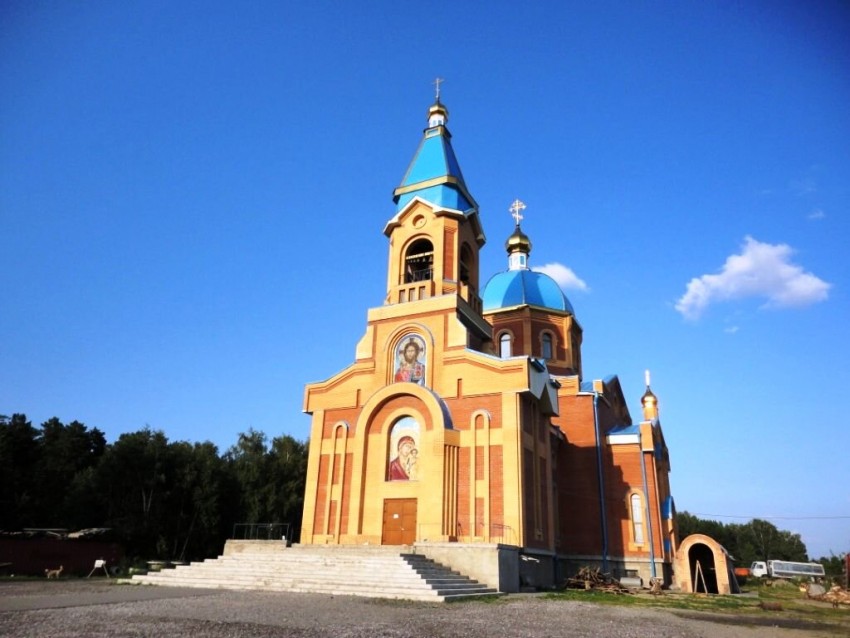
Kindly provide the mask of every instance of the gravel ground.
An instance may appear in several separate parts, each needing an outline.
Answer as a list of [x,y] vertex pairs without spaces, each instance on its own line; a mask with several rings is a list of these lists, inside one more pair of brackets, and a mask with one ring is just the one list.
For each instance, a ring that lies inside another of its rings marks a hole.
[[11,638],[114,637],[225,638],[313,637],[356,638],[366,637],[413,638],[580,637],[635,638],[792,638],[836,636],[809,627],[785,628],[755,624],[756,618],[748,618],[743,626],[738,619],[712,614],[684,614],[665,611],[603,606],[579,602],[549,600],[537,595],[510,595],[491,602],[421,603],[323,595],[192,589],[111,584],[103,581],[57,581],[0,582],[0,636]]

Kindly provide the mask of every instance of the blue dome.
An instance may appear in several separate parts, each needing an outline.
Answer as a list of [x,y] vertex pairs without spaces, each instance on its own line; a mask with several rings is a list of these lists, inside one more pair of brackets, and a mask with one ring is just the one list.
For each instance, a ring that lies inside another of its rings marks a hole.
[[484,311],[523,305],[530,305],[564,311],[574,314],[573,307],[557,283],[549,276],[543,273],[526,269],[510,270],[497,274],[490,279],[486,285],[482,297]]

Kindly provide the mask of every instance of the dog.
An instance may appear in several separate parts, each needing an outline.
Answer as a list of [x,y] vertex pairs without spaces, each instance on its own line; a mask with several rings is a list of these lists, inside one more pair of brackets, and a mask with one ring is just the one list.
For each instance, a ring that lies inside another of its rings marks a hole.
[[60,578],[61,574],[63,570],[63,566],[59,565],[61,566],[57,569],[45,569],[46,578],[50,579],[54,578],[56,579]]

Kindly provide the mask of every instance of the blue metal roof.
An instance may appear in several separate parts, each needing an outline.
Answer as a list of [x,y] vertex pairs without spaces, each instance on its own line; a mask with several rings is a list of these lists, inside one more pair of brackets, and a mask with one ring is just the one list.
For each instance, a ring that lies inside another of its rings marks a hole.
[[419,197],[438,206],[462,211],[466,211],[474,207],[465,196],[461,192],[447,184],[442,184],[414,191],[397,196],[397,210],[403,209],[414,197]]
[[574,314],[573,307],[557,283],[546,274],[526,269],[510,270],[497,274],[490,279],[486,285],[482,297],[484,311],[523,305],[530,305],[564,311]]
[[394,200],[399,211],[417,196],[436,205],[465,212],[471,209],[477,209],[477,204],[469,193],[450,141],[451,135],[444,125],[437,125],[425,130],[424,135],[400,185],[394,190]]
[[639,424],[631,424],[625,425],[621,424],[613,427],[607,432],[608,435],[615,434],[638,434],[640,431]]
[[436,127],[427,130],[411,163],[400,185],[402,187],[409,186],[421,182],[448,175],[456,177],[463,184],[463,179],[459,164],[457,160],[450,142],[450,134],[442,127]]

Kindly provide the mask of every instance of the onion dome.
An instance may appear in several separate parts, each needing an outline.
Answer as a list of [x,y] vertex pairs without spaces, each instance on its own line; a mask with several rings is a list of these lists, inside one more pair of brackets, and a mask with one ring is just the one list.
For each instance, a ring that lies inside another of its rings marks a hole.
[[650,374],[648,369],[645,373],[646,385],[646,389],[641,398],[641,403],[646,421],[647,420],[654,420],[658,418],[658,400],[656,396],[652,391],[650,387]]
[[522,232],[519,222],[522,217],[520,213],[526,205],[516,199],[511,208],[516,221],[516,228],[504,244],[508,255],[508,270],[494,275],[487,283],[482,294],[483,310],[488,311],[527,305],[557,310],[574,314],[573,307],[555,280],[544,273],[531,270],[527,264],[532,245],[530,239]]
[[505,248],[509,255],[516,252],[530,254],[532,246],[530,239],[522,231],[518,223],[515,230],[506,241]]

